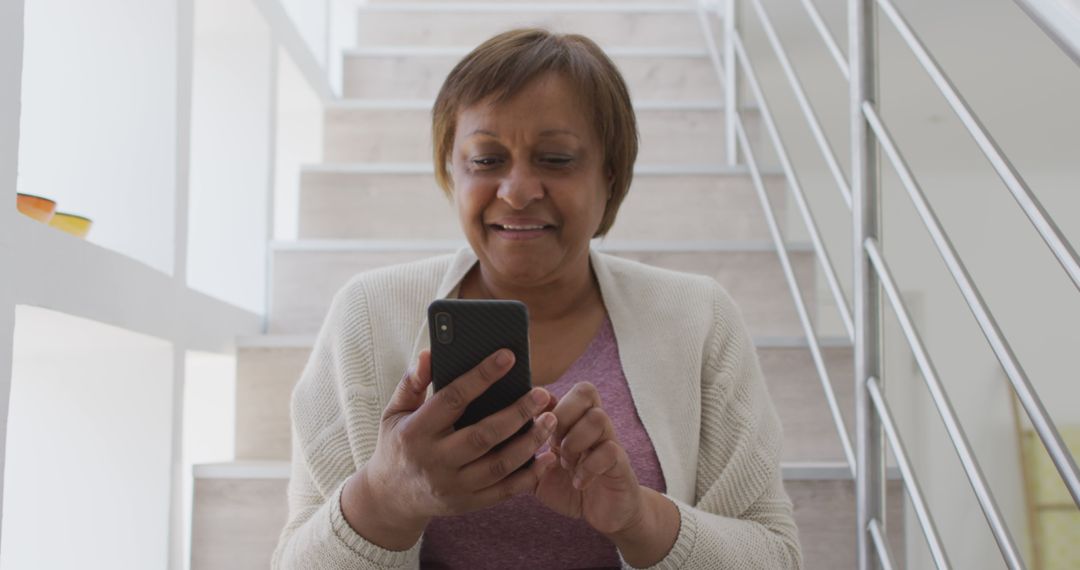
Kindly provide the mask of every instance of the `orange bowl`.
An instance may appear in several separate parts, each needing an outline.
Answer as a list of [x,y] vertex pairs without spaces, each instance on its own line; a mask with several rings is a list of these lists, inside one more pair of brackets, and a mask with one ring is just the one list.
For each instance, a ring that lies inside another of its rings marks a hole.
[[90,230],[92,223],[90,219],[72,214],[57,212],[53,217],[49,223],[50,226],[56,228],[80,238],[85,238]]
[[48,224],[54,215],[56,207],[56,202],[52,200],[34,195],[17,193],[17,207],[18,211],[38,221]]

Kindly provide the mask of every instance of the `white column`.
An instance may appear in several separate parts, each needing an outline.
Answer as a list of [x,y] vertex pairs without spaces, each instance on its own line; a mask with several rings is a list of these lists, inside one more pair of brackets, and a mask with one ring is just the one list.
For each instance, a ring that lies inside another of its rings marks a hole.
[[[187,286],[190,168],[191,115],[194,38],[194,0],[177,0],[176,105],[176,175],[175,194],[174,257],[173,278],[179,287]],[[170,508],[168,569],[173,570],[186,570],[188,559],[184,509],[183,436],[184,402],[187,347],[180,342],[173,342],[173,373]]]
[[[5,466],[8,414],[11,383],[14,334],[14,289],[11,275],[14,270],[14,257],[12,253],[15,216],[19,215],[14,208],[17,179],[24,20],[24,0],[7,0],[0,3],[0,196],[4,196],[0,209],[0,490],[3,489]],[[0,491],[0,514],[3,509],[3,495]]]
[[885,445],[880,420],[870,399],[866,384],[869,378],[876,378],[884,385],[881,362],[881,301],[877,276],[865,251],[864,244],[868,238],[879,239],[880,205],[878,191],[878,177],[877,143],[863,115],[862,102],[877,103],[876,40],[873,0],[848,0],[851,151],[852,155],[851,174],[852,198],[854,306],[853,317],[855,329],[854,370],[855,374],[856,496],[857,566],[859,570],[876,570],[882,567],[870,537],[869,524],[874,520],[885,527]]

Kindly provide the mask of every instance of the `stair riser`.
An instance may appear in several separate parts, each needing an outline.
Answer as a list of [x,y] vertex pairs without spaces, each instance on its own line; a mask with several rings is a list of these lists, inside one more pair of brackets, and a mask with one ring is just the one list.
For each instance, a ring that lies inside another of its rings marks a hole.
[[[770,395],[783,425],[784,439],[783,461],[803,462],[846,461],[843,450],[810,350],[806,348],[771,348],[757,350]],[[822,349],[825,364],[850,436],[853,426],[851,412],[853,408],[853,353],[851,348],[834,347]]]
[[573,33],[585,35],[602,46],[671,47],[705,48],[696,14],[692,12],[671,13],[623,12],[469,12],[440,10],[434,7],[420,14],[413,12],[362,11],[359,20],[358,40],[361,46],[431,46],[438,47],[461,46],[472,48],[501,31],[525,27],[538,27],[561,33]]
[[[800,540],[804,561],[803,570],[856,569],[856,536],[854,483],[850,480],[787,480],[784,485],[793,503],[795,520],[800,530]],[[887,485],[886,501],[887,525],[886,534],[897,568],[905,568],[904,530],[904,509],[905,495],[901,481],[890,481]]]
[[291,424],[290,403],[292,389],[300,377],[311,351],[310,345],[300,347],[242,348],[237,350],[235,455],[238,460],[289,460],[291,448]]
[[[448,73],[463,55],[385,55],[353,54],[346,56],[344,72],[344,96],[348,98],[381,99],[434,99]],[[637,100],[723,100],[723,91],[714,69],[708,57],[692,56],[647,56],[628,55],[613,57],[629,88],[632,96]]]
[[[412,261],[452,251],[360,252],[308,251],[276,251],[274,257],[272,303],[270,333],[306,334],[318,331],[333,295],[353,275],[362,271],[392,264]],[[619,251],[618,255],[661,267],[712,276],[726,288],[739,304],[752,334],[771,336],[795,336],[802,333],[775,253],[767,251],[753,252],[631,252]],[[792,258],[796,273],[807,300],[812,299],[813,283],[812,254],[795,251]]]
[[286,479],[195,479],[191,547],[191,570],[264,570],[270,567],[271,558],[279,535],[287,521]]
[[[326,112],[324,132],[324,159],[328,162],[432,162],[431,115],[428,109],[379,109],[333,108]],[[640,146],[638,161],[643,164],[720,164],[724,155],[724,125],[723,112],[719,110],[648,110],[637,111]]]
[[[196,480],[192,548],[192,570],[263,570],[268,567],[280,532],[287,519],[285,503],[287,481],[283,479],[203,479]],[[794,519],[799,528],[805,570],[831,570],[855,567],[855,516],[853,483],[849,480],[789,480],[784,483],[794,505]],[[900,568],[904,567],[902,489],[897,481],[888,485],[888,539]]]
[[[290,456],[290,426],[289,403],[292,390],[310,354],[310,347],[252,347],[240,349],[238,355],[236,448],[237,460],[288,460]],[[758,351],[767,385],[784,427],[784,461],[843,461],[843,456],[822,391],[815,374],[808,348],[761,347]],[[852,352],[849,348],[830,348],[825,350],[827,365],[840,381],[836,382],[841,405],[850,410],[852,384],[846,380],[850,378]]]
[[[303,174],[299,218],[299,238],[307,239],[460,239],[462,235],[456,211],[436,185],[431,174],[354,174],[310,172]],[[608,235],[614,239],[650,240],[769,240],[757,193],[745,176],[638,175],[620,209],[616,224]],[[769,181],[770,199],[782,220],[785,196],[782,180],[773,177]]]

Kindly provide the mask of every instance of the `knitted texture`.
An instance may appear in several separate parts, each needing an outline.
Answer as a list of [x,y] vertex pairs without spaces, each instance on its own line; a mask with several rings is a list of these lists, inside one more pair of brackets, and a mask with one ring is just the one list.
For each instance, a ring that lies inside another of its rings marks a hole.
[[[650,267],[593,251],[590,258],[619,345],[622,365],[637,411],[654,445],[668,487],[665,495],[678,506],[681,522],[675,545],[653,569],[799,568],[801,558],[791,504],[783,488],[779,466],[781,427],[764,385],[755,350],[735,303],[713,279]],[[340,496],[345,480],[373,455],[381,413],[399,381],[427,343],[426,307],[432,300],[449,295],[477,260],[467,247],[454,255],[359,274],[337,293],[292,398],[293,444],[292,472],[288,491],[289,517],[273,556],[273,569],[419,568],[420,542],[401,553],[384,549],[356,534],[341,515]]]

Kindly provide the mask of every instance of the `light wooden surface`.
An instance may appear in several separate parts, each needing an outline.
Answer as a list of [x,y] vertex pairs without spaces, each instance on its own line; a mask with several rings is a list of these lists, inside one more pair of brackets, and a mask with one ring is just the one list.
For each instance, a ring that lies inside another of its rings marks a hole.
[[265,570],[269,568],[273,550],[287,517],[286,491],[287,479],[206,479],[196,477],[194,485],[194,516],[192,522],[192,545],[191,570]]
[[[303,251],[287,250],[275,252],[270,332],[277,334],[303,334],[317,331],[325,316],[334,293],[354,275],[360,272],[396,263],[402,263],[454,251],[451,247],[434,250],[426,249],[395,251]],[[711,276],[721,283],[737,302],[752,334],[770,336],[793,336],[802,334],[790,295],[775,253],[767,250],[745,251],[636,251],[620,250],[611,252],[623,257],[666,268]],[[792,259],[796,275],[804,287],[804,301],[812,300],[814,262],[812,254],[807,252],[792,252]]]
[[[280,528],[284,525],[286,517],[283,500],[287,480],[283,478],[244,478],[216,477],[196,479],[196,517],[194,521],[192,570],[263,570],[267,568]],[[855,534],[853,485],[851,479],[787,479],[784,484],[792,500],[803,552],[805,570],[836,570],[854,568],[854,540]],[[903,509],[903,490],[898,480],[888,484],[888,517],[887,532],[897,563],[903,568],[904,552],[902,547]],[[226,465],[217,470],[227,471]]]
[[[463,239],[456,212],[449,200],[436,185],[431,174],[370,174],[315,171],[305,173],[302,178],[299,217],[299,238],[305,239]],[[643,175],[637,174],[609,236],[612,240],[764,240],[769,238],[756,193],[746,175]],[[780,177],[769,177],[770,200],[778,206],[777,215],[783,219],[785,205],[784,186]],[[406,219],[419,219],[425,223],[403,224]]]
[[[414,99],[434,99],[445,77],[464,53],[445,55],[408,55],[351,53],[345,55],[344,72],[344,97],[351,98],[384,99],[389,98]],[[616,55],[612,57],[626,81],[632,97],[638,100],[685,100],[722,99],[723,94],[720,82],[709,59],[703,54],[692,56],[670,56]]]
[[430,13],[433,17],[418,20],[413,11],[362,10],[358,20],[360,46],[465,46],[470,48],[491,37],[494,31],[525,27],[540,27],[554,32],[583,34],[602,46],[673,47],[705,48],[704,39],[698,34],[686,34],[684,30],[698,26],[697,15],[691,11],[676,13],[621,12],[601,11],[594,12],[512,11],[495,12],[450,10],[440,11],[436,9]]
[[[329,162],[390,163],[415,162],[432,162],[431,112],[428,107],[410,109],[342,106],[328,109],[325,115],[324,136],[324,159]],[[640,164],[690,165],[718,163],[724,152],[724,115],[721,109],[662,109],[644,108],[636,112],[640,139],[638,160]]]
[[[310,354],[310,342],[289,346],[249,346],[241,348],[238,354],[236,447],[238,460],[288,460],[290,456],[290,428],[289,403],[292,390]],[[783,347],[764,340],[759,342],[758,353],[768,388],[784,427],[784,451],[782,459],[787,462],[826,461],[843,461],[843,455],[819,381],[814,372],[809,350],[805,347]],[[852,353],[850,347],[832,347],[824,350],[830,372],[836,374],[835,388],[842,406],[850,407],[852,386],[844,372],[850,375]]]

